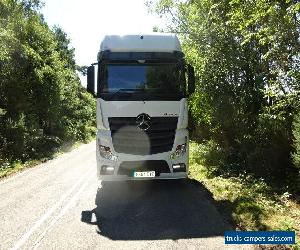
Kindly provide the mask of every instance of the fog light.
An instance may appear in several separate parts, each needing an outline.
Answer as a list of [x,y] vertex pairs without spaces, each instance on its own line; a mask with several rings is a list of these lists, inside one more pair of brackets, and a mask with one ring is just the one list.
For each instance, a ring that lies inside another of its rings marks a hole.
[[173,172],[186,172],[186,165],[183,163],[178,163],[180,164],[175,164],[171,167],[173,167]]
[[114,172],[114,167],[105,165],[104,164],[101,168],[100,174],[103,175],[112,175]]
[[173,165],[173,169],[178,169],[182,166],[179,165]]
[[116,161],[118,160],[118,157],[112,153],[111,149],[109,148],[111,147],[100,145],[99,143],[99,148],[100,156],[104,158],[109,160]]
[[107,168],[106,166],[106,171],[114,171],[114,167],[108,166]]
[[171,159],[175,159],[180,157],[186,153],[187,144],[185,143],[183,144],[177,145],[176,150],[175,148],[175,152],[171,153],[170,157]]

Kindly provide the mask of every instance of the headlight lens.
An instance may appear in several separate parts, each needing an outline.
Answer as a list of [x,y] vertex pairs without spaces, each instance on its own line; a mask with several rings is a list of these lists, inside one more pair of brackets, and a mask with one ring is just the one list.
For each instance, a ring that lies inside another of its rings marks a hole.
[[187,144],[185,143],[183,144],[177,145],[177,148],[176,146],[175,152],[173,152],[170,156],[171,159],[175,159],[179,157],[180,157],[186,153]]
[[118,157],[112,153],[110,147],[104,146],[99,144],[99,148],[100,156],[104,158],[109,160],[116,161],[118,160]]

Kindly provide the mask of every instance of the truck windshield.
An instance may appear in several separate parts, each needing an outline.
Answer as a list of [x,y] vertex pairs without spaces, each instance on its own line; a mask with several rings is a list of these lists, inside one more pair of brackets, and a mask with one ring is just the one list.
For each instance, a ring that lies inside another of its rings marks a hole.
[[168,95],[183,96],[185,93],[185,81],[183,69],[179,64],[173,63],[171,64],[107,64],[104,68],[102,79],[100,87],[101,93],[106,93],[118,95],[121,95],[129,92],[134,94],[139,93],[159,95]]

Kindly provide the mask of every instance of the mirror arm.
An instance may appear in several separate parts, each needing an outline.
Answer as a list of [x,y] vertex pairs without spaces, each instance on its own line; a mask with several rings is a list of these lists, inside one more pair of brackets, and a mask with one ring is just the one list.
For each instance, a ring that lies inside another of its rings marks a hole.
[[94,65],[92,65],[87,68],[87,91],[95,97],[96,96],[95,91],[95,69]]

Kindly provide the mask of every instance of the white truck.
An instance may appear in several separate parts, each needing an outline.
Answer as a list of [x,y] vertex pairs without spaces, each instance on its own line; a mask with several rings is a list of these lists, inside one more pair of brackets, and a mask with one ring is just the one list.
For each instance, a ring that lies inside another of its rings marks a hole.
[[105,36],[101,44],[97,62],[88,67],[87,74],[87,90],[97,98],[97,134],[96,143],[97,175],[100,180],[112,181],[118,180],[174,179],[186,178],[188,171],[188,148],[189,136],[187,128],[188,124],[188,115],[187,98],[195,89],[194,67],[185,63],[184,55],[181,50],[180,43],[176,35],[155,33],[146,35],[129,35],[121,36],[115,35]]

